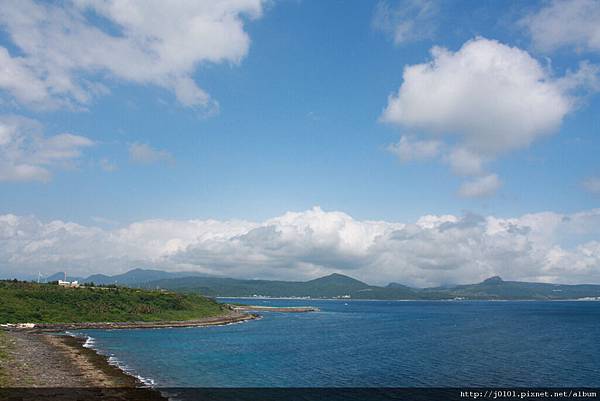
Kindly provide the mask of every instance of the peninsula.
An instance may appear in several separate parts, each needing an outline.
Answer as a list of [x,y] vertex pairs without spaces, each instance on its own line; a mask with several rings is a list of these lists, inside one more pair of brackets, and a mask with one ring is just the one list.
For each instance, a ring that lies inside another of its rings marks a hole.
[[[77,388],[78,393],[68,395],[93,400],[110,395],[111,399],[146,400],[164,400],[158,391],[147,388],[144,382],[127,374],[109,363],[105,357],[84,346],[86,338],[45,334],[47,332],[65,332],[69,330],[192,327],[200,327],[231,324],[259,318],[255,311],[266,310],[273,312],[305,312],[318,310],[311,307],[285,308],[235,306],[221,303],[197,294],[183,294],[165,290],[152,290],[104,285],[81,285],[77,283],[62,281],[45,284],[8,280],[0,281],[0,397],[11,397],[10,388],[53,388],[59,399],[66,388]],[[31,399],[40,395],[31,390]]]
[[[0,281],[0,398],[11,398],[11,388],[26,388],[31,399],[51,395],[58,399],[103,399],[108,398],[118,400],[165,400],[159,392],[145,387],[145,383],[110,364],[105,357],[83,346],[85,339],[66,335],[49,335],[42,332],[63,332],[67,330],[99,328],[107,329],[205,326],[229,324],[254,319],[259,315],[234,311],[228,306],[198,295],[115,287],[85,286],[75,287],[12,281]],[[18,395],[24,396],[23,390],[19,390]]]
[[66,287],[53,284],[43,284],[14,281],[0,281],[0,324],[6,329],[15,329],[45,331],[60,331],[78,329],[107,328],[105,329],[132,328],[178,327],[204,326],[228,324],[256,318],[254,314],[243,314],[233,310],[230,306],[196,294],[182,294],[164,290],[152,290],[136,289],[112,286],[96,286]]

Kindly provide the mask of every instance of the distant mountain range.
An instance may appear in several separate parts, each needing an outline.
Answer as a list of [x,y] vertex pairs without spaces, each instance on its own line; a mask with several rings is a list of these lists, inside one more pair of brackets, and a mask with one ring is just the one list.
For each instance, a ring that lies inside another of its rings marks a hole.
[[[192,272],[169,272],[145,269],[135,269],[126,273],[113,276],[98,274],[86,278],[66,277],[70,280],[100,284],[114,284],[142,288],[158,288],[189,293],[197,293],[213,297],[251,297],[255,296],[274,297],[346,298],[353,299],[398,300],[430,300],[453,299],[492,300],[549,300],[595,298],[600,298],[600,285],[583,284],[573,285],[505,281],[498,277],[492,277],[480,283],[445,287],[423,288],[414,288],[393,282],[385,286],[374,286],[344,275],[337,273],[309,281],[291,281],[251,280],[215,277]],[[65,273],[57,273],[47,278],[48,281],[63,279]]]

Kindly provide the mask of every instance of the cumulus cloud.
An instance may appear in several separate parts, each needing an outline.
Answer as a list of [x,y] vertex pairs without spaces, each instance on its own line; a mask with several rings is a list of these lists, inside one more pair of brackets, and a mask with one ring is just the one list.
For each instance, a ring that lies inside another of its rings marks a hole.
[[167,151],[163,150],[158,150],[153,148],[147,144],[141,143],[134,143],[129,146],[129,152],[130,160],[135,163],[144,164],[151,164],[161,162],[173,162],[174,160],[172,154]]
[[600,46],[600,3],[596,0],[553,0],[540,9],[522,19],[519,23],[528,30],[535,46],[539,49],[545,51],[552,51],[560,48],[569,47],[581,52],[586,51],[599,52]]
[[574,107],[576,99],[573,93],[583,85],[592,82],[597,70],[587,63],[581,69],[557,78],[524,50],[483,38],[477,38],[467,42],[456,52],[436,46],[431,50],[432,60],[427,63],[405,66],[403,74],[403,82],[397,92],[391,95],[381,117],[381,121],[416,131],[437,141],[445,139],[454,143],[443,157],[459,175],[481,175],[480,181],[492,182],[491,176],[485,172],[485,163],[513,150],[525,148],[538,139],[556,131],[564,118]]
[[70,167],[81,155],[83,149],[91,146],[95,143],[86,137],[65,133],[47,137],[43,133],[43,126],[36,121],[22,117],[10,116],[0,116],[0,181],[47,181],[52,177],[51,169],[59,167]]
[[386,1],[380,1],[376,6],[372,22],[373,28],[383,32],[391,37],[395,44],[398,45],[430,38],[434,35],[436,26],[434,21],[438,13],[438,3],[430,0],[404,0],[398,2],[392,6]]
[[155,0],[140,2],[117,0],[102,1],[72,0],[64,2],[43,3],[30,0],[6,2],[0,10],[0,26],[6,31],[18,52],[0,47],[0,88],[8,92],[20,103],[40,107],[84,107],[96,96],[107,92],[106,83],[122,81],[140,84],[152,84],[172,91],[180,103],[186,106],[216,107],[216,102],[193,80],[193,75],[200,65],[208,63],[227,63],[238,64],[248,52],[250,40],[244,29],[246,19],[260,18],[263,0],[207,1],[184,2]]
[[526,146],[539,137],[555,130],[571,107],[572,101],[542,66],[525,51],[483,38],[479,38],[465,43],[456,53],[436,46],[432,50],[432,62],[405,67],[402,84],[397,94],[391,96],[382,116],[382,121],[423,129],[438,135],[457,134],[468,148],[479,153],[492,155]]
[[544,212],[509,218],[468,214],[463,216],[445,215],[426,215],[411,223],[357,220],[342,212],[326,212],[317,207],[303,212],[292,212],[261,222],[201,220],[148,220],[113,229],[100,228],[59,221],[43,222],[33,216],[0,215],[0,265],[4,275],[17,272],[48,273],[66,270],[73,275],[84,275],[98,272],[117,273],[138,266],[152,266],[168,270],[193,270],[222,276],[291,279],[307,279],[334,272],[342,272],[374,284],[393,281],[422,286],[474,282],[496,274],[508,279],[571,283],[580,282],[600,282],[600,209],[571,214]]

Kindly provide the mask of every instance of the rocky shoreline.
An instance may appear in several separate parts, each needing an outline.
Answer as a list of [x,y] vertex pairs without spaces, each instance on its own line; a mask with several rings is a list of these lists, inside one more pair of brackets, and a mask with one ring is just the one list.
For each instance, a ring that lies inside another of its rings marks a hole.
[[82,346],[86,339],[63,335],[55,335],[15,331],[3,332],[2,344],[6,357],[1,360],[0,369],[8,373],[0,391],[0,399],[18,399],[27,400],[32,399],[76,400],[84,399],[89,400],[137,400],[162,401],[166,400],[159,391],[146,387],[136,378],[127,374],[117,367],[109,364],[107,359],[93,350]]
[[71,330],[100,329],[139,329],[193,327],[204,327],[239,323],[260,318],[254,311],[303,312],[319,311],[316,307],[288,307],[232,306],[229,313],[225,315],[187,321],[70,323],[4,325],[0,330],[0,399],[38,400],[42,399],[63,400],[134,400],[163,401],[168,399],[156,389],[149,387],[139,379],[109,363],[108,358],[85,346],[86,338],[70,336],[65,333]]
[[21,328],[13,327],[0,330],[0,399],[37,400],[41,399],[64,400],[136,400],[161,401],[168,400],[157,390],[149,387],[137,378],[109,363],[108,358],[85,346],[86,339],[63,334],[52,334],[48,332],[58,332],[63,333],[69,330],[92,329],[116,329],[188,327],[204,327],[237,323],[259,318],[259,315],[232,311],[228,315],[187,321],[149,322],[54,324],[38,324]]

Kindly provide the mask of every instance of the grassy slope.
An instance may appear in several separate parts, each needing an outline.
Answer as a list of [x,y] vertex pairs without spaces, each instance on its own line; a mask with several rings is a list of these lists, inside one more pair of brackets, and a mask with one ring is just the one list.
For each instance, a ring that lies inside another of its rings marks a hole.
[[39,284],[19,282],[0,281],[0,323],[17,323],[22,322],[45,323],[102,322],[150,321],[173,320],[188,320],[223,314],[226,307],[199,295],[187,295],[145,290],[122,288],[65,288],[49,284]]

